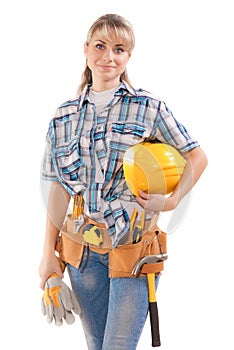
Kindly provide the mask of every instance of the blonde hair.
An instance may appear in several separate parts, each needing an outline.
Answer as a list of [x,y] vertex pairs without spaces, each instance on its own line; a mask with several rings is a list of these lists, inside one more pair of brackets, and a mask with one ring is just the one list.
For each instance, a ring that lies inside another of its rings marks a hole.
[[[116,39],[121,38],[126,44],[127,50],[131,53],[134,48],[135,44],[135,38],[133,29],[131,24],[127,20],[120,16],[116,14],[106,14],[97,19],[90,28],[87,35],[86,44],[89,45],[91,39],[96,31],[102,32],[105,37],[108,38],[110,37],[110,33],[114,32]],[[78,89],[78,95],[82,91],[87,84],[92,84],[92,73],[86,62],[86,66],[82,76],[80,85]],[[120,79],[122,81],[126,81],[131,87],[131,84],[126,70],[121,74]]]

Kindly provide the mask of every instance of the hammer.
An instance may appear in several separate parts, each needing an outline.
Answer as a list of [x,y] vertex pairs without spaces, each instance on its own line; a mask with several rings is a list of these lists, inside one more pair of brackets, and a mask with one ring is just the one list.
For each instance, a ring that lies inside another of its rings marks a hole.
[[138,260],[132,272],[132,275],[138,276],[140,272],[147,273],[149,301],[150,323],[151,325],[152,347],[156,347],[161,345],[159,327],[159,320],[157,303],[155,285],[155,272],[157,272],[157,264],[161,264],[162,266],[163,261],[167,259],[167,254],[161,254],[155,255],[146,256]]

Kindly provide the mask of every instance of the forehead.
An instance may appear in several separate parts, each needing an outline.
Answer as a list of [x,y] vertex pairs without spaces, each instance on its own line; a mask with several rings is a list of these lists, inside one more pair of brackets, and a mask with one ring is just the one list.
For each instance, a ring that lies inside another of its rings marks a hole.
[[117,32],[113,30],[107,30],[104,28],[95,32],[92,37],[91,40],[95,41],[98,40],[103,41],[110,44],[115,45],[122,45],[128,49],[130,49],[131,45],[129,41],[123,33]]

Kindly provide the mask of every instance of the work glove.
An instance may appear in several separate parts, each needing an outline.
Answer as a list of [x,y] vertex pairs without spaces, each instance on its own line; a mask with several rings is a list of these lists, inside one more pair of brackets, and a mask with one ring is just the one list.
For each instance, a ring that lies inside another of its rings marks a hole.
[[76,298],[74,293],[62,280],[58,275],[54,273],[50,277],[47,281],[45,285],[45,289],[42,298],[41,306],[43,315],[46,315],[48,323],[52,323],[53,318],[57,327],[63,324],[63,319],[69,324],[74,323],[75,319],[73,312],[79,315],[81,314],[80,306]]

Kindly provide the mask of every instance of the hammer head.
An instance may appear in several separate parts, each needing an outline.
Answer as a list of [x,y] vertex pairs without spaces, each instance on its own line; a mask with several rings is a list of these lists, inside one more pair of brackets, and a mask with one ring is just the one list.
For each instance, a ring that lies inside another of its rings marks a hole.
[[167,254],[160,254],[158,255],[152,255],[146,256],[138,260],[134,267],[132,271],[132,275],[136,276],[140,273],[141,269],[144,264],[156,264],[154,263],[165,261],[167,258],[168,257]]

